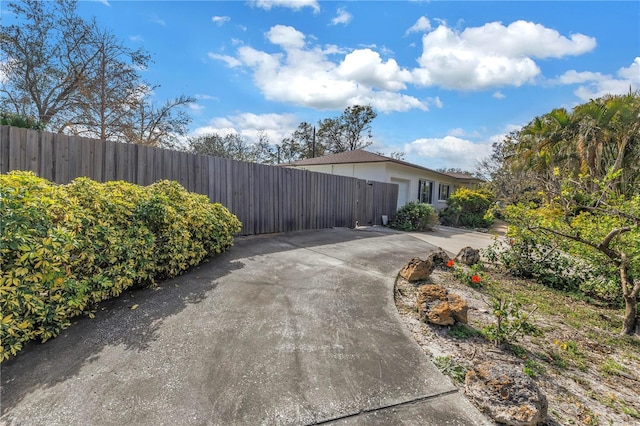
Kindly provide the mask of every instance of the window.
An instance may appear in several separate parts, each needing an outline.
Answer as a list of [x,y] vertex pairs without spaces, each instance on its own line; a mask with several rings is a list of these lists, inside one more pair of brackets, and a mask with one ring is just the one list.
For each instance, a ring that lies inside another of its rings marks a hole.
[[434,183],[429,181],[419,180],[419,186],[418,201],[422,203],[426,203],[431,204],[433,196],[433,189]]
[[450,192],[450,186],[448,185],[440,184],[439,187],[438,200],[441,201],[445,201],[449,198]]

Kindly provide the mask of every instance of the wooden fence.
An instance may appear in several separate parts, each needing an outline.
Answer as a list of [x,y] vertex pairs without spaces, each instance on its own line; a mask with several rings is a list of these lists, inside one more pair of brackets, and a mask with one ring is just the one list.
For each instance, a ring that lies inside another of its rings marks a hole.
[[353,227],[358,221],[360,225],[381,224],[381,215],[392,217],[396,209],[398,190],[397,185],[281,167],[244,162],[132,144],[126,144],[4,126],[0,126],[0,173],[18,170],[32,171],[41,177],[60,184],[65,184],[77,177],[85,176],[100,182],[119,180],[145,185],[164,179],[177,181],[189,191],[207,195],[212,202],[221,202],[243,222],[243,235],[336,227]]

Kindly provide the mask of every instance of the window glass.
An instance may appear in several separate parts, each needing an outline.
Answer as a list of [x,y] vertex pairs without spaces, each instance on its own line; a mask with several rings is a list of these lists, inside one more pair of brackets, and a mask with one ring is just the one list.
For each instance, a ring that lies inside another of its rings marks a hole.
[[439,191],[438,200],[441,201],[445,201],[449,198],[450,192],[450,186],[448,185],[440,184],[439,187]]
[[422,203],[426,203],[431,204],[433,197],[433,189],[434,183],[430,181],[423,180],[419,180],[419,186],[418,201]]

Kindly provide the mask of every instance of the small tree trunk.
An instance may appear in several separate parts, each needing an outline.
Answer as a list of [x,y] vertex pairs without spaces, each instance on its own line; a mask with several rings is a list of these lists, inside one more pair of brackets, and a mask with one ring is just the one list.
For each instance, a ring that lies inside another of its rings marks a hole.
[[619,268],[625,306],[625,315],[623,323],[623,327],[621,333],[623,335],[634,335],[636,331],[636,325],[638,313],[637,309],[638,299],[640,292],[640,281],[636,282],[629,274],[626,254],[622,253],[622,262]]
[[625,296],[625,314],[622,331],[621,332],[622,335],[631,335],[635,334],[636,330],[637,313],[637,298],[630,296],[629,297]]

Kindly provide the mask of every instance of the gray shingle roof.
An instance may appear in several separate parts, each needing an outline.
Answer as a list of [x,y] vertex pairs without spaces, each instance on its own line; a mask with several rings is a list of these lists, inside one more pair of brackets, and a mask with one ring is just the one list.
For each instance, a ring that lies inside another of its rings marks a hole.
[[287,166],[306,166],[317,165],[338,164],[367,163],[390,162],[431,172],[459,179],[477,179],[472,176],[458,173],[445,173],[410,163],[360,149],[335,154],[331,154],[319,157],[300,160],[284,165]]

